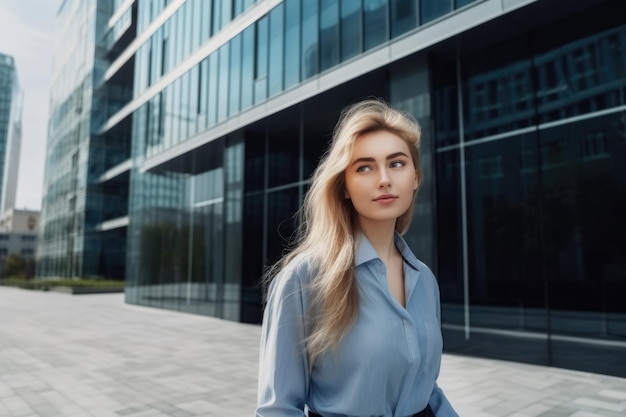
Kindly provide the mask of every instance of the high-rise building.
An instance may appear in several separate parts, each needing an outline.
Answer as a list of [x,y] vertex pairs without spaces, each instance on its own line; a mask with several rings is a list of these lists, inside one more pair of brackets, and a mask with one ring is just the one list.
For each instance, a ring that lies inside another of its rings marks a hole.
[[[111,129],[102,130],[105,123],[132,97],[132,58],[128,67],[118,69],[114,78],[105,76],[110,63],[131,41],[130,33],[134,30],[127,15],[117,18],[113,13],[113,6],[119,3],[108,0],[63,0],[56,16],[56,49],[54,57],[44,192],[37,256],[37,275],[44,277],[101,277],[119,279],[124,277],[128,195],[128,163],[130,155],[130,125],[123,121]],[[136,8],[133,2],[127,2],[129,14]]]
[[14,58],[11,56],[0,53],[0,215],[15,206],[22,134],[22,104],[23,100]]
[[[100,122],[89,131],[103,143],[132,144],[130,153],[85,183],[111,191],[93,200],[108,206],[108,196],[129,186],[128,216],[106,216],[94,222],[96,236],[108,224],[127,231],[126,302],[258,324],[262,313],[260,276],[283,252],[312,172],[327,145],[341,108],[365,97],[381,97],[418,118],[423,132],[421,152],[425,180],[419,192],[414,219],[406,238],[418,257],[433,269],[439,281],[445,350],[626,376],[626,306],[621,296],[626,290],[626,67],[626,25],[619,0],[578,0],[566,2],[543,0],[139,0],[114,2],[105,32],[121,38],[116,46],[102,48],[108,59],[106,66],[85,65],[100,77],[91,87],[120,85],[134,88],[118,108],[90,111]],[[66,61],[77,59],[65,48]],[[72,36],[73,43],[90,38]]]

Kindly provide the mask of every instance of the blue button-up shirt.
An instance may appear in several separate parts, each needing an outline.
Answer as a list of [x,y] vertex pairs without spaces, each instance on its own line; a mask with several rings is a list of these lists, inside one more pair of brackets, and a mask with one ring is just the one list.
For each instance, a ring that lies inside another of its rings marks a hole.
[[440,367],[442,348],[442,337],[440,329],[440,306],[438,285],[431,270],[416,258],[400,235],[396,234],[394,243],[404,259],[406,309],[402,306],[390,292],[387,282],[385,265],[365,236],[361,234],[355,258],[356,274],[360,297],[358,316],[336,350],[324,352],[319,356],[310,372],[304,341],[308,334],[304,319],[309,307],[309,287],[313,274],[306,260],[297,258],[277,276],[271,285],[263,322],[260,354],[257,417],[303,417],[305,405],[324,417],[365,416],[406,417],[420,411],[430,404],[437,417],[459,417],[436,382]]

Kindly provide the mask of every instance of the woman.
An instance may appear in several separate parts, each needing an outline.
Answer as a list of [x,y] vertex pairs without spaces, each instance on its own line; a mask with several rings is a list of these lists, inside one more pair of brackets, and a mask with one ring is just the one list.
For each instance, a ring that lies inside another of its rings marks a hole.
[[264,315],[261,344],[257,417],[304,416],[307,408],[310,416],[338,417],[343,416],[427,416],[448,417],[457,415],[436,382],[440,366],[442,347],[440,327],[438,287],[432,271],[415,257],[401,236],[407,230],[413,214],[414,200],[422,178],[419,156],[420,130],[414,119],[379,100],[365,100],[344,110],[334,132],[330,148],[315,172],[301,212],[300,227],[295,247],[268,275],[272,279]]

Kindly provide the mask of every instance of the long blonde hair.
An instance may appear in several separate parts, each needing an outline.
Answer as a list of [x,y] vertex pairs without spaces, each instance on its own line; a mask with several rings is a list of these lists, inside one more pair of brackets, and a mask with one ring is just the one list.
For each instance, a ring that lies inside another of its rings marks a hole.
[[[315,275],[311,282],[311,307],[307,313],[307,328],[310,332],[305,343],[311,368],[320,353],[336,348],[358,315],[359,295],[354,269],[356,244],[355,234],[357,230],[356,213],[350,200],[344,198],[345,183],[344,174],[351,160],[355,143],[358,137],[366,133],[384,130],[395,134],[407,143],[415,167],[418,184],[421,184],[422,177],[419,154],[420,127],[412,116],[393,108],[381,99],[367,99],[344,109],[334,130],[331,144],[312,176],[311,186],[304,199],[304,203],[298,213],[299,225],[295,235],[294,248],[269,272],[270,278],[290,263],[295,257],[303,255],[315,266]],[[408,229],[413,215],[414,199],[409,209],[397,219],[395,229],[403,235]]]

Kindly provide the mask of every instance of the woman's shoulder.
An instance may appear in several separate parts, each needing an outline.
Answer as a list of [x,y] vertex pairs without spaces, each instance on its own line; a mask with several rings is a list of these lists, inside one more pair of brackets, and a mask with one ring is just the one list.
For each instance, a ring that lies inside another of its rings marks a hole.
[[290,260],[277,272],[272,281],[271,286],[274,290],[287,288],[294,289],[299,289],[308,288],[315,273],[315,265],[316,263],[311,255],[303,254],[299,254]]

